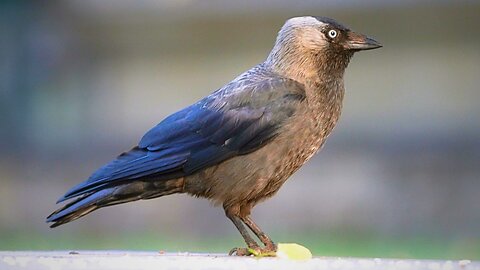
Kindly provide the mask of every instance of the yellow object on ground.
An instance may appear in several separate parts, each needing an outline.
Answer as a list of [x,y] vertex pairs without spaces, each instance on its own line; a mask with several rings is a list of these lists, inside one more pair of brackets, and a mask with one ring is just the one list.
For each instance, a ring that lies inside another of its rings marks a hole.
[[280,243],[277,245],[277,249],[276,256],[280,258],[285,258],[295,260],[307,260],[312,258],[312,254],[309,249],[305,247],[295,243]]

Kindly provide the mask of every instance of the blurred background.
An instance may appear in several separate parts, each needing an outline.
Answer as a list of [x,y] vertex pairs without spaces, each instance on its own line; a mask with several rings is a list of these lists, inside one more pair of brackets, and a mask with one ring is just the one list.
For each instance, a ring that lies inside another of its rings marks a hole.
[[275,197],[255,207],[254,218],[277,242],[298,242],[310,248],[315,255],[417,258],[480,259],[480,1],[287,1],[103,0],[67,0],[63,1],[2,1],[0,7],[0,250],[60,249],[123,249],[222,252],[243,244],[241,237],[220,208],[213,208],[208,201],[177,195],[102,209],[65,226],[50,230],[43,220],[56,206],[55,201],[70,187],[86,179],[94,170],[137,143],[142,135],[166,116],[212,92],[247,69],[263,61],[272,47],[278,31],[287,18],[302,15],[316,15],[332,17],[360,32],[374,37],[385,46],[379,50],[359,53],[353,58],[345,77],[347,90],[342,118],[323,150],[290,179]]

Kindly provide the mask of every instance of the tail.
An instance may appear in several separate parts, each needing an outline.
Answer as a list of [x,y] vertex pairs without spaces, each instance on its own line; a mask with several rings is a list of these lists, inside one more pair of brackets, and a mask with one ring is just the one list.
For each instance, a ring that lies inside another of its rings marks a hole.
[[171,194],[175,193],[179,193],[183,191],[183,178],[176,179],[157,181],[137,181],[116,186],[104,188],[82,196],[60,208],[48,216],[46,222],[51,223],[50,227],[53,228],[77,219],[97,209],[108,206],[144,199],[149,199]]

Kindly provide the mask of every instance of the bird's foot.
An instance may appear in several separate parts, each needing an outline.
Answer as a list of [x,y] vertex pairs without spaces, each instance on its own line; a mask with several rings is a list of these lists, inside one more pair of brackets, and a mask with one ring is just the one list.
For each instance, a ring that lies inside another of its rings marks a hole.
[[250,248],[240,248],[236,247],[238,248],[233,248],[229,253],[230,256],[234,255],[235,256],[246,256],[265,257],[275,257],[276,255],[276,247],[270,248],[262,248],[258,247]]
[[251,255],[248,248],[243,248],[235,247],[230,250],[228,254],[230,256],[247,256]]

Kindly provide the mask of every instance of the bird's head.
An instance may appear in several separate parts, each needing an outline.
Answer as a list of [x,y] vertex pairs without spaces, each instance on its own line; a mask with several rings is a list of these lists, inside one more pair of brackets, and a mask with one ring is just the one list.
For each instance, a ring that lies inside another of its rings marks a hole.
[[275,46],[266,61],[275,64],[281,69],[304,69],[302,72],[309,74],[308,68],[312,70],[316,69],[336,69],[343,74],[344,69],[346,68],[352,55],[356,52],[363,50],[368,50],[382,47],[377,41],[362,34],[357,33],[353,31],[332,19],[324,17],[319,17],[305,16],[288,19],[279,32],[277,38]]

